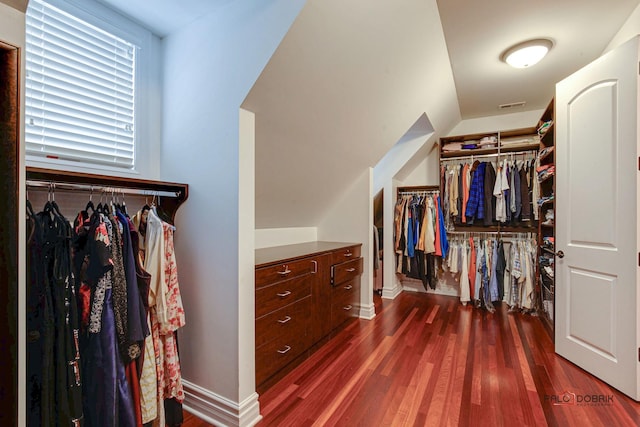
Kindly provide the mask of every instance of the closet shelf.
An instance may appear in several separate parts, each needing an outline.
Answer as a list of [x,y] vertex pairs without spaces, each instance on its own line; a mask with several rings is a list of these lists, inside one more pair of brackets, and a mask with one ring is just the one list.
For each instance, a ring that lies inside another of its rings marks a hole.
[[161,192],[165,195],[161,199],[161,204],[165,211],[174,219],[176,213],[181,204],[185,202],[188,197],[188,184],[122,177],[57,170],[33,167],[26,167],[26,174],[27,184],[34,182],[57,184],[63,184],[60,189],[64,190],[66,184],[72,189],[77,189],[81,191],[94,191],[98,193],[104,188],[121,189],[129,189],[140,190],[142,194],[146,193],[150,196]]
[[549,174],[548,174],[537,182],[542,183],[543,183],[553,178],[555,174],[556,173],[551,173]]

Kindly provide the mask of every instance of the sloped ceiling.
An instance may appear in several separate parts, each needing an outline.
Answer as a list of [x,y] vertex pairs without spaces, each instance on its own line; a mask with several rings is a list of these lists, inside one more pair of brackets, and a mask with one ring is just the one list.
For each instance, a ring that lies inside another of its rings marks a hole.
[[28,4],[28,0],[0,0],[0,2],[5,4],[18,10],[23,12],[27,12],[26,11]]
[[369,167],[373,167],[422,114],[426,113],[436,132],[446,132],[460,120],[455,88],[437,7],[435,0],[357,0],[346,2],[339,0],[309,0],[245,100],[243,107],[256,114],[256,228],[270,228],[318,225],[326,210],[346,187]]

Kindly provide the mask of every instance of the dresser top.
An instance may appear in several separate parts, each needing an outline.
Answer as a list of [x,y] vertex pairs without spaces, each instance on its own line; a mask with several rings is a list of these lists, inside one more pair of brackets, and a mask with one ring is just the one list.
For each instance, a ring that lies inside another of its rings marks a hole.
[[280,246],[256,249],[255,254],[255,261],[256,267],[260,267],[282,261],[291,261],[296,259],[334,251],[339,249],[354,246],[361,246],[361,243],[331,242],[319,241]]

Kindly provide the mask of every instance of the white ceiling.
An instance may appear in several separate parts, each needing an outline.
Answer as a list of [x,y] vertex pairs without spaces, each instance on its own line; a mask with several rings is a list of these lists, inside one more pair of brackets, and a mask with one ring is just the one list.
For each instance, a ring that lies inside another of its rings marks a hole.
[[164,37],[179,29],[184,26],[189,24],[201,16],[211,12],[234,0],[120,0],[95,0],[98,2],[106,5],[116,10],[147,28],[160,37]]
[[[482,117],[518,111],[517,107],[507,111],[497,109],[499,104],[526,101],[525,110],[544,109],[554,94],[554,87],[556,83],[601,55],[607,45],[638,4],[638,0],[513,0],[479,1],[475,0],[437,0],[455,80],[462,118]],[[555,44],[547,56],[539,64],[527,69],[514,69],[499,60],[499,56],[512,45],[533,38],[551,38]]]

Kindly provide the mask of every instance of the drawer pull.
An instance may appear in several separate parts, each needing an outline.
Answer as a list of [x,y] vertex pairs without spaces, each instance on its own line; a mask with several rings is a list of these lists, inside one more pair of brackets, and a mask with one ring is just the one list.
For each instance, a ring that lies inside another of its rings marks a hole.
[[277,352],[281,354],[285,354],[291,350],[291,347],[287,345],[286,345],[284,349],[280,350],[277,350]]
[[314,267],[314,269],[312,273],[315,274],[317,273],[317,261],[313,260],[310,261],[313,263]]
[[277,273],[284,276],[290,274],[291,272],[292,271],[288,269],[288,265],[284,265],[284,270],[282,271],[278,271]]
[[288,290],[286,291],[281,293],[277,293],[277,297],[278,296],[282,298],[284,298],[290,295],[291,293],[292,292]]
[[342,308],[344,309],[342,310],[349,311],[352,309],[352,305],[348,305]]
[[349,257],[353,256],[353,253],[347,252],[349,253],[345,253],[344,255],[345,257]]
[[278,322],[282,324],[284,324],[288,322],[292,319],[291,317],[287,315],[284,319],[278,319]]
[[348,285],[343,288],[346,290],[350,290],[354,287],[352,285]]
[[344,270],[347,272],[353,272],[357,270],[354,268],[349,268]]

